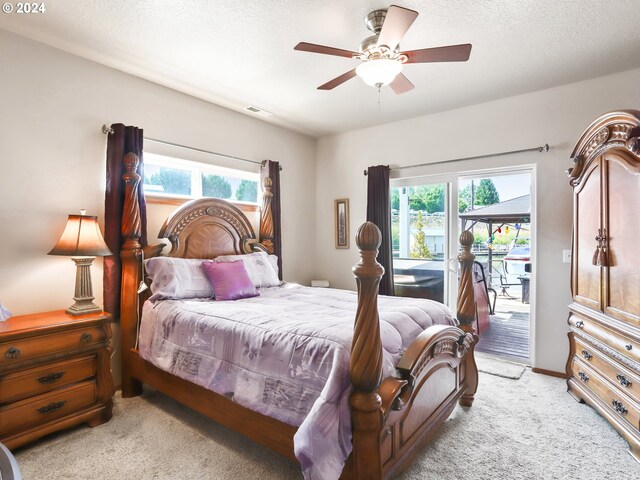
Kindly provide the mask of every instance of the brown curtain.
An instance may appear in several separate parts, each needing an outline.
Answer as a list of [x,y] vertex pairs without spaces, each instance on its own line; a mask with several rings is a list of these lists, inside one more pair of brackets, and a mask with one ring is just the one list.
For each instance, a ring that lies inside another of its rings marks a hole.
[[391,221],[390,189],[389,182],[389,167],[383,165],[368,167],[367,178],[368,178],[367,199],[367,220],[377,225],[382,234],[382,240],[377,259],[380,264],[384,267],[385,273],[382,278],[379,287],[379,293],[383,295],[394,295],[392,252]]
[[280,182],[280,166],[279,162],[268,160],[262,161],[260,180],[260,184],[264,186],[264,177],[270,177],[272,184],[272,191],[273,195],[271,205],[274,229],[274,239],[273,237],[274,253],[278,259],[278,270],[279,279],[283,280],[282,269],[282,246],[281,241],[282,237],[281,222],[281,205]]
[[[116,320],[120,316],[121,265],[120,254],[122,242],[121,227],[122,213],[124,198],[124,185],[121,177],[124,172],[124,158],[127,153],[133,152],[138,156],[139,160],[138,174],[143,178],[143,130],[136,127],[119,124],[112,124],[111,128],[113,132],[108,135],[106,167],[105,218],[104,238],[113,255],[104,258],[103,290],[104,302],[104,310],[112,314]],[[142,232],[140,242],[143,246],[147,245],[146,226],[147,222],[145,198],[141,180],[139,190],[139,198]]]

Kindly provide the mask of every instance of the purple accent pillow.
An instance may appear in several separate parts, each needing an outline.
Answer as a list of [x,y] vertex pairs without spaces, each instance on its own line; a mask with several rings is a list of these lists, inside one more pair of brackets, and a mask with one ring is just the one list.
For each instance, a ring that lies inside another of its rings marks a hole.
[[212,261],[204,261],[201,266],[212,285],[216,300],[233,300],[254,297],[259,295],[248,275],[243,262],[236,262],[224,263]]

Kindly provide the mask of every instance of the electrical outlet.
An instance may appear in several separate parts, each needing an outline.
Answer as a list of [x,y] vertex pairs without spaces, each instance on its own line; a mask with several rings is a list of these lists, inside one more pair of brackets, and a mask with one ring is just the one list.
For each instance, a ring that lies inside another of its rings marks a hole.
[[562,259],[563,263],[571,263],[571,250],[563,250],[562,253]]

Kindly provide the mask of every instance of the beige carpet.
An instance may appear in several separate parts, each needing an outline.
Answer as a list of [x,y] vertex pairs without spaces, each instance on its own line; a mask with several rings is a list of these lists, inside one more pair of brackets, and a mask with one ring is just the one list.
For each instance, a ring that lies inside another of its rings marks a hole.
[[[535,374],[528,368],[518,381],[480,373],[480,390],[471,409],[458,407],[431,444],[427,447],[401,479],[468,480],[484,479],[533,480],[539,479],[622,480],[640,479],[640,466],[627,452],[627,445],[610,426],[589,407],[577,403],[567,394],[563,380]],[[55,435],[15,452],[25,480],[70,479],[139,479],[176,480],[189,479],[261,480],[302,478],[296,465],[191,411],[156,392],[147,392],[144,396],[123,400],[117,396],[113,420],[93,429],[82,427]]]

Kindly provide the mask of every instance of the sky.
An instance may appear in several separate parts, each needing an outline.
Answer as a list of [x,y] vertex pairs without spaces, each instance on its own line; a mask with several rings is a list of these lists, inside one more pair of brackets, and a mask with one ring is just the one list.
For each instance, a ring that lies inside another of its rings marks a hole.
[[[475,184],[477,185],[481,178],[491,178],[499,194],[500,201],[503,201],[529,194],[530,194],[531,180],[531,175],[527,172],[526,174],[496,175],[488,177],[479,177],[474,179]],[[471,179],[464,178],[459,180],[459,191],[471,184]]]

